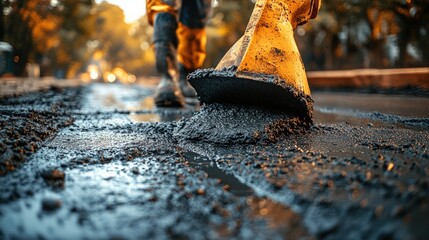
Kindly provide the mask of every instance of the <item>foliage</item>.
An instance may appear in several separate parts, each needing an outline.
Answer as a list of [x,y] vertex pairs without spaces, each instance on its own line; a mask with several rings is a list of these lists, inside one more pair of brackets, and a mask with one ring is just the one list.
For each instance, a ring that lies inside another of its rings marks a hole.
[[48,66],[56,70],[55,74],[59,77],[74,77],[78,71],[83,69],[90,56],[90,55],[87,51],[87,42],[95,30],[94,24],[95,18],[92,8],[93,3],[92,0],[82,0],[78,1],[72,0],[63,0],[58,2],[58,5],[56,6],[57,14],[62,17],[62,21],[57,33],[59,40],[56,46],[49,51],[50,61],[47,62]]
[[[87,37],[90,32],[86,24],[90,15],[90,9],[93,3],[92,0],[82,0],[78,1],[70,0],[60,0],[56,1],[46,0],[2,0],[0,7],[2,15],[1,22],[0,41],[5,41],[10,43],[14,48],[19,60],[17,64],[17,71],[20,75],[24,74],[26,64],[29,62],[38,63],[42,65],[56,64],[57,60],[59,65],[63,62],[68,62],[79,59],[72,54],[65,54],[60,51],[52,55],[60,58],[58,59],[49,59],[48,55],[54,49],[60,50],[60,45],[67,46],[71,49],[70,43],[77,44],[81,43],[83,38]],[[62,55],[66,59],[61,59]],[[68,55],[72,55],[70,59]]]
[[150,25],[146,16],[143,16],[138,20],[136,25],[133,26],[132,37],[140,42],[140,46],[142,50],[142,54],[140,70],[137,74],[142,75],[155,75],[156,73],[155,62],[155,58],[153,50],[151,47],[151,42],[153,31],[153,27]]
[[239,0],[235,1],[225,0],[217,0],[218,5],[212,9],[211,17],[207,27],[208,44],[207,45],[207,57],[205,63],[206,68],[215,66],[234,43],[243,35],[254,6],[253,0]]
[[[122,68],[126,71],[138,75],[155,74],[154,59],[151,44],[152,29],[145,16],[135,23],[126,23],[121,9],[106,2],[95,4],[93,0],[0,0],[0,41],[9,42],[14,48],[18,63],[18,73],[23,74],[27,62],[40,64],[44,74],[72,77],[86,70],[87,66],[95,61],[103,61],[105,69]],[[425,66],[429,65],[429,2],[425,0],[323,0],[322,7],[317,18],[298,28],[296,37],[303,59],[308,70],[335,69],[370,67],[392,67]],[[206,67],[214,67],[227,51],[243,34],[254,5],[255,0],[216,0],[207,29],[208,38]]]
[[107,63],[107,70],[117,68],[122,68],[129,72],[136,74],[141,74],[143,52],[141,46],[142,43],[140,39],[134,36],[137,28],[131,24],[126,23],[124,20],[124,14],[122,10],[115,5],[110,4],[106,2],[103,2],[94,7],[97,14],[95,25],[97,30],[94,34],[92,38],[93,43],[96,45],[95,49],[103,54],[103,58]]
[[319,69],[331,69],[373,67],[377,68],[390,67],[424,66],[429,64],[429,58],[427,45],[429,34],[429,2],[424,0],[324,0],[318,17],[307,25],[298,30],[297,39],[303,42],[301,47],[306,65],[310,70]]

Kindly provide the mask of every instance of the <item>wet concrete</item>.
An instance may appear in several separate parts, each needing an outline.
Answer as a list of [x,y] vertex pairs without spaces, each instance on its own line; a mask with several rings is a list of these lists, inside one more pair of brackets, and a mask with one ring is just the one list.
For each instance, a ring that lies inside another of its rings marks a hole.
[[[75,96],[60,108],[63,115],[74,120],[67,125],[60,125],[64,118],[48,118],[59,126],[48,138],[40,139],[38,150],[30,153],[20,165],[0,176],[0,238],[103,238],[173,238],[304,239],[428,239],[427,227],[429,202],[429,150],[429,129],[424,125],[427,115],[422,109],[393,112],[396,105],[406,106],[412,102],[428,100],[409,97],[397,101],[395,96],[380,96],[364,95],[367,103],[378,102],[367,107],[351,105],[360,95],[348,94],[337,97],[314,93],[315,105],[315,124],[297,132],[281,130],[272,135],[261,130],[259,138],[255,138],[254,129],[271,129],[265,124],[284,118],[282,114],[268,113],[263,109],[249,109],[245,107],[227,107],[237,121],[219,127],[222,107],[212,105],[201,109],[200,113],[192,113],[194,105],[184,109],[155,109],[141,103],[142,99],[150,98],[151,89],[113,85],[93,85],[75,92]],[[42,117],[51,104],[61,100],[63,95],[45,92],[18,98],[2,99],[3,127],[11,127],[13,122],[3,119],[26,109],[31,109]],[[386,103],[395,101],[391,107],[379,108],[376,104],[381,100]],[[397,119],[412,119],[423,124],[410,124]],[[145,116],[142,121],[133,121],[132,114]],[[108,92],[113,92],[107,105],[102,105]],[[159,121],[162,115],[175,117],[166,122]],[[20,118],[24,123],[32,118],[23,114]],[[2,142],[9,142],[10,136],[2,135]],[[144,120],[159,116],[156,123]],[[227,129],[234,133],[224,135]],[[200,123],[204,116],[210,118]],[[212,132],[205,131],[212,125]],[[349,100],[350,104],[340,104]]]

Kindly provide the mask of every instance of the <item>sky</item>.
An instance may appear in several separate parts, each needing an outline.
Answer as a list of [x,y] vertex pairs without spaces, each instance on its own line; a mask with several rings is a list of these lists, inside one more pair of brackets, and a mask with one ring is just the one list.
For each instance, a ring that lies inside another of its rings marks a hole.
[[[145,5],[146,0],[108,0],[106,1],[112,4],[117,5],[123,9],[125,16],[125,21],[129,23],[134,21],[138,19],[145,14],[146,3]],[[97,3],[103,2],[105,0],[96,0]]]

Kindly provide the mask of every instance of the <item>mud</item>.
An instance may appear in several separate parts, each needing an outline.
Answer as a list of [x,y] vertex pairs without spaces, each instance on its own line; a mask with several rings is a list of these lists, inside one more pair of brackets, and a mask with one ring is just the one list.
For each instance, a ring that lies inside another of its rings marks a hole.
[[[268,129],[276,129],[265,124],[292,118],[283,114],[256,108],[207,105],[192,116],[181,110],[171,110],[176,116],[189,117],[175,122],[133,122],[129,113],[148,114],[169,113],[168,109],[124,110],[125,103],[135,102],[132,94],[125,98],[109,98],[119,100],[114,107],[106,108],[98,106],[93,93],[115,91],[121,96],[130,94],[127,87],[116,85],[103,86],[93,85],[80,91],[78,108],[69,105],[61,108],[65,116],[71,116],[74,120],[71,125],[58,129],[55,135],[45,139],[37,151],[29,155],[24,163],[0,178],[0,238],[40,238],[55,239],[67,237],[74,238],[121,238],[250,239],[429,239],[427,227],[429,203],[429,130],[419,125],[399,126],[388,118],[377,118],[378,124],[366,114],[347,114],[348,122],[318,117],[326,113],[343,120],[345,110],[330,104],[316,106],[315,124],[298,130],[298,134],[280,131],[275,133],[272,141]],[[32,98],[47,100],[39,104],[17,104],[17,110],[11,105],[1,105],[7,117],[24,109],[44,109],[61,96],[48,98],[49,92],[35,94]],[[240,120],[234,121],[216,120],[216,114],[225,114],[226,109]],[[393,116],[421,119],[425,118],[424,112],[399,114]],[[383,107],[360,112],[392,114]],[[330,113],[318,112],[324,108],[335,109]],[[256,139],[253,134],[255,129],[262,135]],[[6,102],[19,102],[17,98],[8,98]],[[400,100],[406,106],[410,97]],[[210,118],[204,123],[198,123],[204,117]],[[353,96],[339,98],[344,102]],[[247,123],[251,132],[242,128]],[[233,138],[242,143],[233,145]],[[14,122],[5,121],[7,128]],[[391,98],[385,97],[383,102],[390,102]],[[23,115],[21,120],[26,121],[29,116]],[[365,96],[370,103],[374,97]],[[333,98],[332,102],[339,103],[338,98]],[[62,118],[58,118],[55,123],[61,123]],[[225,126],[217,126],[222,121]]]

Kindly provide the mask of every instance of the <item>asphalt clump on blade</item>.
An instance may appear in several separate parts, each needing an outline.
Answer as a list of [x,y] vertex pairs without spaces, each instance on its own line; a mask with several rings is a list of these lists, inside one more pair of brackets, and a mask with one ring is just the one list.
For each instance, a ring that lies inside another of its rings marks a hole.
[[274,142],[289,134],[300,134],[305,132],[313,125],[307,119],[285,113],[284,111],[257,107],[215,103],[204,105],[201,110],[188,119],[184,119],[178,122],[173,132],[173,137],[179,141],[182,140],[199,141],[220,144],[246,144],[260,142]]
[[307,118],[311,121],[313,113],[313,104],[314,100],[308,95],[298,88],[292,86],[283,79],[275,75],[246,72],[237,73],[237,66],[232,66],[218,70],[210,68],[197,70],[188,75],[188,82],[194,87],[199,96],[198,97],[202,103],[221,103],[237,105],[257,106],[270,109],[279,109],[295,115]]

